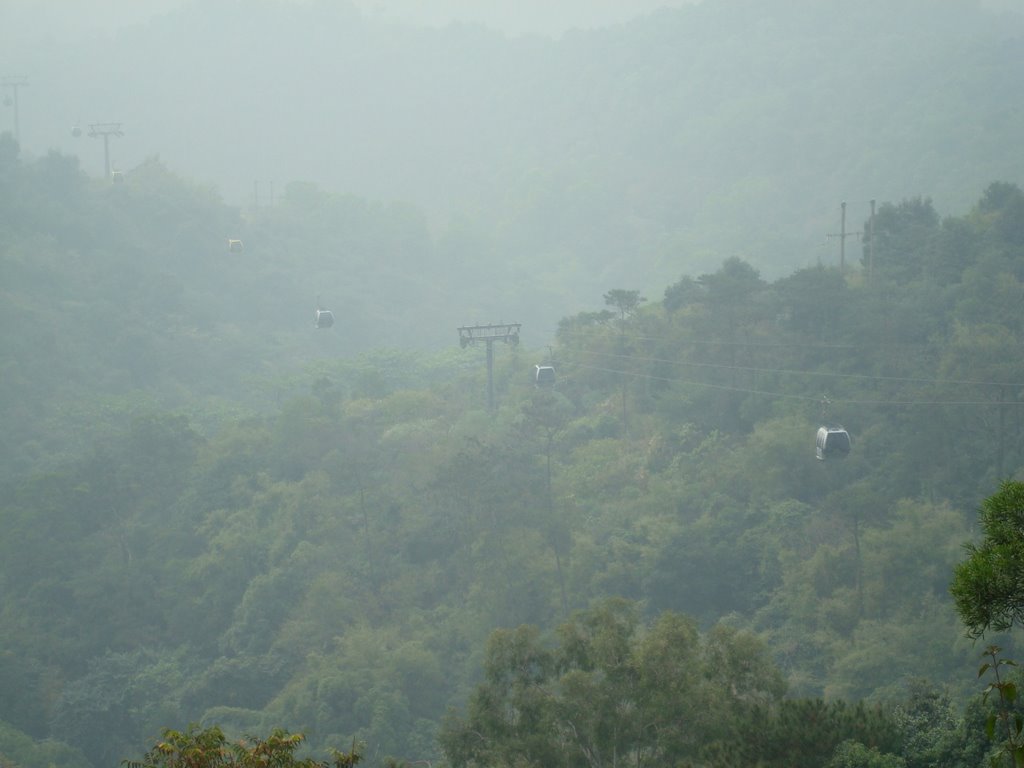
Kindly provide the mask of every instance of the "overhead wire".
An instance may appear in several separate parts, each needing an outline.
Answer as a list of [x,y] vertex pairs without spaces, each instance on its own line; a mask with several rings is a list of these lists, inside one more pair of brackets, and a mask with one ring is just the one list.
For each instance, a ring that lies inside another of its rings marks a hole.
[[[891,376],[809,370],[788,369],[681,360],[650,356],[642,356],[588,349],[583,354],[630,363],[675,365],[685,367],[747,372],[755,374],[782,375],[844,379],[872,382],[914,384],[932,386],[987,387],[1000,388],[1024,388],[1024,383],[970,379],[949,379]],[[623,368],[615,368],[574,361],[576,367],[598,372],[629,375],[634,377],[780,399],[821,402],[823,396],[774,391],[660,375]],[[852,405],[879,406],[964,406],[1023,405],[1024,401],[961,398],[955,399],[874,399],[829,397],[830,402]]]
[[[888,349],[912,349],[941,351],[945,348],[933,342],[884,342],[842,343],[820,342],[802,340],[789,342],[767,342],[762,340],[722,339],[714,340],[671,337],[631,333],[616,333],[614,338],[623,338],[638,341],[665,342],[683,345],[703,346],[779,348],[854,350],[883,348]],[[562,330],[562,336],[592,337],[598,335],[587,330],[577,329]],[[1007,346],[1024,347],[1024,342]]]
[[[596,366],[575,362],[576,367],[599,372],[629,375],[633,377],[675,383],[773,398],[817,402],[822,402],[822,396],[807,395],[763,390],[670,377],[621,369]],[[964,400],[871,400],[836,397],[829,396],[828,401],[834,404],[876,406],[1007,406],[1024,405],[1024,401]]]
[[1024,387],[1024,383],[976,380],[936,379],[849,373],[794,369],[768,368],[717,363],[676,360],[654,357],[642,357],[589,350],[584,353],[601,357],[621,359],[643,363],[663,363],[671,365],[776,374],[862,380],[939,385],[964,386]]
[[[1024,389],[1024,383],[1019,382],[972,379],[951,379],[762,367],[634,355],[585,349],[584,354],[638,364],[658,364],[782,376],[794,376],[867,382],[913,384],[936,387],[985,387],[998,388],[1001,394],[1005,388]],[[659,342],[673,343],[683,347],[726,347],[774,350],[783,349],[853,351],[860,350],[884,350],[892,352],[915,352],[940,354],[953,345],[943,345],[932,342],[875,342],[858,344],[802,341],[784,342],[768,342],[761,340],[736,340],[683,339],[653,335],[621,332],[606,335],[589,328],[585,329],[560,327],[556,335],[568,340],[579,339],[586,340],[599,335],[644,343]],[[637,377],[761,396],[821,402],[820,396],[754,389],[622,369],[591,365],[576,361],[574,365],[586,369],[607,373],[626,374]],[[887,406],[961,406],[1024,405],[1024,401],[1007,400],[1001,399],[874,399],[830,398],[833,402],[858,405]]]
[[[820,349],[851,350],[921,350],[939,353],[944,351],[945,347],[932,343],[916,343],[912,342],[848,344],[817,342],[772,342],[737,340],[680,339],[680,338],[627,333],[616,334],[614,338],[645,342],[668,342],[684,346],[730,347],[769,349],[794,348],[808,350]],[[713,367],[758,372],[812,376],[945,385],[964,385],[1024,388],[1024,382],[996,381],[969,379],[947,379],[916,377],[905,377],[806,370],[761,368],[752,366],[742,366],[652,357],[643,357],[619,354],[587,349],[586,353],[611,357],[625,357],[638,362],[655,362],[700,367]],[[583,331],[571,331],[566,335],[589,338],[593,335]],[[1023,344],[1009,345],[1017,348]]]

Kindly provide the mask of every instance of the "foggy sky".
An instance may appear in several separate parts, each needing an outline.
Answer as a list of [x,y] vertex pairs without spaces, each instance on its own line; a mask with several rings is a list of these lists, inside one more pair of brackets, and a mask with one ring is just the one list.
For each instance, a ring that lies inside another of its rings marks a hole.
[[[814,237],[815,247],[827,247],[821,232],[834,232],[838,201],[927,195],[952,211],[995,177],[1017,181],[1020,158],[987,150],[976,129],[948,109],[933,75],[959,47],[940,35],[905,34],[897,51],[886,37],[844,40],[830,10],[858,8],[841,0],[775,0],[784,27],[761,26],[737,36],[736,31],[762,0],[309,0],[0,0],[0,76],[26,76],[20,103],[21,148],[29,159],[53,150],[77,156],[90,176],[103,172],[106,146],[82,130],[93,123],[123,123],[125,133],[110,144],[110,168],[127,171],[155,157],[174,172],[212,186],[234,205],[260,204],[294,180],[317,183],[332,191],[415,202],[442,226],[453,212],[486,210],[516,231],[536,231],[556,243],[596,230],[579,201],[603,210],[594,220],[609,221],[608,212],[625,212],[617,252],[629,251],[635,235],[655,254],[670,232],[691,236],[706,259],[747,246],[746,230],[757,230],[764,263],[782,263]],[[982,96],[1016,87],[1012,39],[1006,51],[991,46],[961,68],[977,94],[960,100],[977,119],[1005,120],[977,109]],[[919,135],[938,129],[958,151],[959,173],[921,153]],[[476,24],[513,36],[612,26],[674,6],[675,10],[600,34],[508,40]],[[941,8],[978,4],[1020,9],[1020,0],[966,0],[936,4],[919,0],[901,5],[927,8],[934,24]],[[410,30],[377,21],[436,26],[472,24],[444,30]],[[0,105],[0,132],[11,129],[15,109]],[[738,127],[733,116],[753,114],[760,103],[763,119]],[[797,221],[784,224],[775,212],[787,200]],[[294,16],[304,42],[284,34]],[[806,75],[824,63],[832,82]],[[543,224],[569,217],[577,228]]]
[[[572,29],[585,29],[621,23],[663,7],[697,3],[702,0],[560,0],[556,3],[545,0],[378,0],[349,0],[368,17],[417,25],[444,26],[453,23],[481,24],[509,35],[535,34],[554,37]],[[209,0],[40,0],[0,0],[0,48],[10,51],[27,42],[50,40],[64,41],[111,34],[122,28],[144,23],[155,16],[193,5],[201,5]],[[11,65],[0,52],[0,70]],[[299,4],[308,4],[318,0],[285,0]]]
[[422,0],[355,0],[366,15],[425,25],[440,26],[455,22],[478,23],[512,35],[532,34],[555,36],[572,29],[600,27],[624,22],[662,7],[677,6],[696,3],[701,0],[560,0],[556,4],[546,0],[437,0],[427,3]]

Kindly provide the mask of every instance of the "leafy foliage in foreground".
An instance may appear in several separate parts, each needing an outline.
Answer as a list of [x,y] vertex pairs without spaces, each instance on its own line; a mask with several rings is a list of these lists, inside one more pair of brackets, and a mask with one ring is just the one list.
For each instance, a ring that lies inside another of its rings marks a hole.
[[[996,493],[986,498],[981,507],[982,540],[966,544],[967,558],[956,565],[951,591],[954,597],[957,612],[970,637],[978,639],[990,633],[1009,630],[1020,625],[1024,614],[1024,591],[1022,587],[1020,558],[1024,544],[1024,529],[1021,524],[1024,513],[1024,482],[1004,481]],[[1016,766],[1024,766],[1024,721],[1019,698],[1020,676],[1012,674],[1018,663],[1001,655],[1002,647],[990,643],[982,654],[986,660],[979,669],[978,677],[991,677],[983,695],[995,699],[995,707],[986,720],[986,732],[989,739],[999,743],[1002,753]]]
[[636,605],[613,599],[577,615],[557,629],[558,644],[549,648],[532,626],[496,632],[488,642],[484,680],[472,694],[465,717],[451,716],[442,731],[441,742],[451,766],[593,766],[623,761],[631,765],[707,765],[822,766],[844,739],[888,753],[899,749],[899,736],[891,715],[878,708],[850,707],[841,702],[783,699],[785,682],[761,643],[753,636],[719,624],[702,637],[694,621],[666,612],[647,627],[640,624]]
[[282,729],[276,729],[266,738],[250,736],[231,743],[218,726],[202,728],[192,724],[183,732],[166,729],[161,740],[139,761],[124,760],[121,764],[127,768],[351,768],[360,762],[361,756],[355,745],[348,753],[333,749],[331,762],[319,761],[309,757],[299,758],[296,753],[304,740],[304,735],[289,733]]
[[981,542],[966,544],[967,558],[956,566],[951,591],[954,597],[958,614],[973,638],[983,637],[986,633],[1007,631],[1024,623],[1024,537],[1020,534],[1024,528],[1024,483],[1007,481],[1001,484],[999,491],[982,501],[980,523],[982,535]]

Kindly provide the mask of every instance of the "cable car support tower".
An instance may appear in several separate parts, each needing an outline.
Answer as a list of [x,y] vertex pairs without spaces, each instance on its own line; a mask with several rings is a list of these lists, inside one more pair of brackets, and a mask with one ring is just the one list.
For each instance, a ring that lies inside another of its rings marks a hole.
[[854,236],[866,236],[868,254],[867,265],[867,276],[869,283],[873,275],[874,251],[875,202],[874,198],[870,202],[871,210],[867,232],[861,231],[847,232],[846,227],[846,211],[847,205],[846,201],[841,202],[841,214],[840,233],[827,233],[826,238],[830,239],[837,238],[840,243],[840,261],[839,266],[841,274],[845,274],[845,242],[847,237]]
[[841,224],[839,233],[829,233],[825,236],[830,239],[833,238],[838,238],[840,242],[840,261],[839,266],[841,274],[845,274],[845,241],[847,237],[862,235],[862,231],[850,232],[846,231],[846,212],[847,204],[844,200],[841,204]]
[[493,360],[493,345],[496,340],[515,345],[519,344],[519,336],[521,324],[515,323],[508,324],[464,326],[458,328],[460,339],[460,346],[464,348],[470,345],[482,342],[486,344],[487,356],[488,386],[488,411],[494,411]]
[[27,78],[22,76],[16,77],[3,77],[0,81],[0,85],[6,90],[12,91],[13,99],[9,96],[5,96],[4,103],[8,106],[13,106],[14,118],[14,138],[20,147],[20,125],[19,112],[18,91],[19,87],[24,87],[29,85]]
[[103,138],[104,148],[105,172],[105,179],[111,180],[111,169],[109,147],[109,138],[112,136],[121,138],[124,134],[119,123],[96,123],[89,125],[89,131],[88,136],[94,138],[100,137]]

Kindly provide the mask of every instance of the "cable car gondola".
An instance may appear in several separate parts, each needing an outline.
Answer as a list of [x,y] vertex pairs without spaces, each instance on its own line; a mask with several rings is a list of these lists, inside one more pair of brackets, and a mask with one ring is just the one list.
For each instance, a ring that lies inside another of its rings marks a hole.
[[232,253],[238,253],[243,251],[244,247],[243,243],[241,239],[228,239],[228,251]]
[[539,364],[535,366],[535,386],[540,387],[553,387],[556,379],[554,367],[549,365],[543,366]]
[[824,425],[818,428],[816,439],[816,458],[823,461],[832,458],[844,458],[851,450],[851,440],[848,432],[840,425]]
[[315,325],[318,329],[329,328],[334,325],[334,317],[332,312],[328,310],[317,309],[315,312]]

